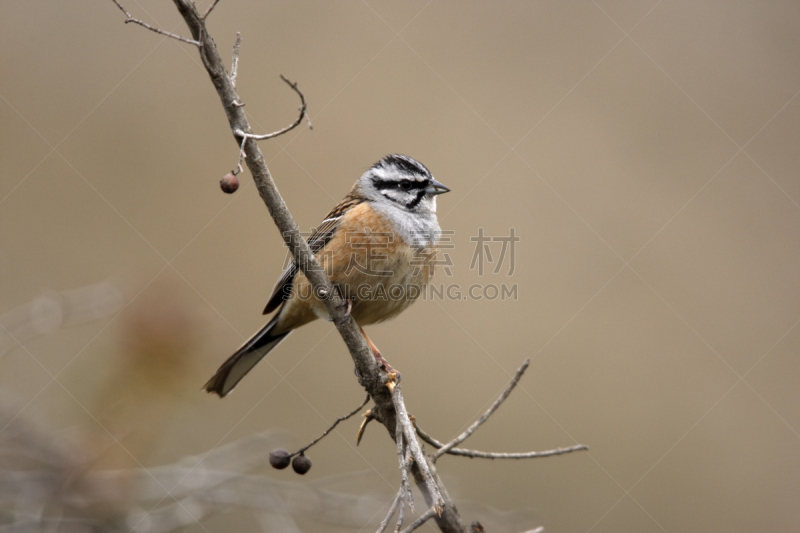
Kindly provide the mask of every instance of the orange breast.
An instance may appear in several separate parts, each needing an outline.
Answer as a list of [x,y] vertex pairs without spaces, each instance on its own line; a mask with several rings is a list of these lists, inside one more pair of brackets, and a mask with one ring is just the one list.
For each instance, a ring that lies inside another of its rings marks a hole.
[[[318,252],[317,256],[330,279],[335,283],[344,297],[353,299],[352,317],[362,326],[384,321],[397,315],[412,303],[426,290],[426,286],[433,274],[433,260],[436,250],[430,247],[423,249],[412,247],[395,233],[391,224],[384,216],[376,212],[365,202],[346,212],[341,227],[348,231],[340,230],[323,249]],[[310,287],[304,275],[300,273],[295,281],[294,297],[310,295]],[[319,301],[312,297],[307,310],[320,317],[327,318],[327,312]],[[311,317],[297,316],[305,323]]]

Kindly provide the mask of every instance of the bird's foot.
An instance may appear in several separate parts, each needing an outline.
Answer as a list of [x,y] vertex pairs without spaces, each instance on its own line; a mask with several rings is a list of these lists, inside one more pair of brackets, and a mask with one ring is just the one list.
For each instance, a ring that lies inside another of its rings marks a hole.
[[392,367],[386,359],[382,356],[380,352],[373,352],[374,355],[379,368],[380,369],[387,374],[387,380],[385,383],[386,387],[392,392],[397,384],[399,384],[401,377],[400,373]]
[[336,320],[336,324],[342,325],[350,319],[351,313],[353,306],[353,300],[349,298],[343,298],[341,306],[346,307],[345,314],[340,318]]

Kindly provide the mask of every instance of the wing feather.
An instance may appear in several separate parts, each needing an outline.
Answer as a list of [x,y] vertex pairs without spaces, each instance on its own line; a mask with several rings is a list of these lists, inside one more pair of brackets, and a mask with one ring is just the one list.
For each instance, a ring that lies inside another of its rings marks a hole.
[[[317,254],[331,239],[346,212],[366,199],[351,191],[327,216],[309,238],[307,242],[312,253]],[[276,310],[290,296],[294,279],[299,269],[297,264],[294,260],[284,271],[274,287],[263,314],[268,314]]]

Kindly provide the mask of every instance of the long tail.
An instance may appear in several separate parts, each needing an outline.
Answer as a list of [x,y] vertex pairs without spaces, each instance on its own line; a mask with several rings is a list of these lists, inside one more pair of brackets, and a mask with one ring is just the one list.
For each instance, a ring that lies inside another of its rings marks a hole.
[[277,321],[278,313],[276,316],[222,364],[216,372],[204,386],[205,390],[210,393],[215,393],[224,398],[253,367],[288,335],[291,331],[276,335],[270,334]]

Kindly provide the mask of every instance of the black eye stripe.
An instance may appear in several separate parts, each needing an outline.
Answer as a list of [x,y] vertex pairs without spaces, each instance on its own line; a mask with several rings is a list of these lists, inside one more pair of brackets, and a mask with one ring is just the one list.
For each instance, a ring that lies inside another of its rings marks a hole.
[[[385,180],[377,178],[373,178],[373,183],[377,189],[382,190],[399,189],[409,191],[416,189],[418,190],[427,188],[428,184],[427,179],[426,181],[406,180]],[[403,181],[407,181],[410,186],[406,189],[402,189],[401,184]]]

